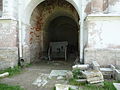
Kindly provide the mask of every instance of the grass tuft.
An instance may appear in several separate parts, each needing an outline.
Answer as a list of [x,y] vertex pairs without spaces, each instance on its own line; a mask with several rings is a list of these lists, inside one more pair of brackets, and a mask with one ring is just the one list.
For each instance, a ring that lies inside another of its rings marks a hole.
[[0,84],[0,90],[25,90],[19,86],[12,86],[5,84]]
[[4,70],[0,70],[0,74],[7,72],[9,72],[9,76],[14,76],[12,75],[20,74],[20,73],[22,69],[21,67],[17,66],[13,68],[9,68]]

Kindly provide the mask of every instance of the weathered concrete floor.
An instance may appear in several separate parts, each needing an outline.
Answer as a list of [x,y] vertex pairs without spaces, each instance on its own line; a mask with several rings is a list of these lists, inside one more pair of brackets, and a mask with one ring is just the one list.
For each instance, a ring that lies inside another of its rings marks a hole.
[[68,62],[63,61],[47,62],[43,61],[45,62],[42,61],[42,62],[35,64],[34,64],[28,68],[25,68],[23,72],[20,74],[13,77],[11,77],[5,78],[0,81],[1,83],[5,83],[11,85],[19,85],[24,88],[26,89],[24,90],[53,90],[54,85],[56,84],[60,84],[67,83],[67,82],[63,80],[59,80],[56,78],[55,77],[51,79],[49,79],[46,85],[38,87],[38,86],[33,84],[33,81],[34,83],[36,79],[40,77],[41,73],[42,75],[46,74],[44,75],[49,75],[52,69],[53,70],[71,70],[72,65],[73,61],[72,63],[67,61]]

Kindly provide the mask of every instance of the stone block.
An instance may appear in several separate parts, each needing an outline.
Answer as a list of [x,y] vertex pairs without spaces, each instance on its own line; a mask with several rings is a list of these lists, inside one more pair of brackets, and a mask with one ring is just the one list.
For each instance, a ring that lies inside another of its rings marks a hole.
[[115,78],[118,82],[120,79],[120,70],[115,69]]
[[100,70],[100,66],[97,61],[92,61],[92,66],[94,70]]
[[68,80],[73,78],[73,73],[70,71],[66,73],[66,79],[68,79]]
[[70,86],[68,85],[57,84],[55,85],[56,89],[57,90],[69,90]]
[[116,89],[116,90],[120,90],[120,83],[113,83],[113,84]]
[[113,73],[114,75],[112,68],[100,68],[100,70],[102,73],[105,79],[110,79],[114,76]]
[[5,77],[10,75],[8,74],[10,73],[6,72],[2,74],[0,74],[0,78],[4,78]]
[[89,71],[81,72],[84,73],[82,74],[86,76],[87,82],[92,84],[95,83],[100,83],[104,81],[103,76],[101,72],[97,70],[93,70]]

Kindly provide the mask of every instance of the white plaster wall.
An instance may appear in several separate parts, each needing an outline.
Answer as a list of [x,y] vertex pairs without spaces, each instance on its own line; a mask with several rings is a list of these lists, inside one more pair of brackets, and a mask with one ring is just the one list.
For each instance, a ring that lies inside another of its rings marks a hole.
[[0,17],[0,19],[12,19],[16,20],[18,17],[17,12],[18,14],[18,0],[3,0],[3,10],[2,17]]
[[90,19],[92,20],[88,20],[88,47],[93,48],[103,49],[106,48],[120,48],[120,39],[119,41],[120,35],[120,17],[108,17],[110,18],[106,17],[100,17],[102,18],[96,17],[96,20],[95,17],[93,18]]
[[112,4],[110,4],[108,8],[109,8],[108,12],[109,10],[109,13],[117,14],[115,13],[120,14],[120,0],[116,0],[116,2]]

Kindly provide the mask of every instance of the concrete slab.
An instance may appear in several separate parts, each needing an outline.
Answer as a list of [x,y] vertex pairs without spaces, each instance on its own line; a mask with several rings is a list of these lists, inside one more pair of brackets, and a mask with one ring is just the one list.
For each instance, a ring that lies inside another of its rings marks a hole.
[[111,72],[114,71],[110,68],[100,68],[100,71],[105,72]]
[[66,73],[70,71],[68,70],[52,70],[50,74],[50,77],[54,77],[61,76],[66,76]]
[[117,90],[120,90],[120,83],[113,83],[113,84]]

